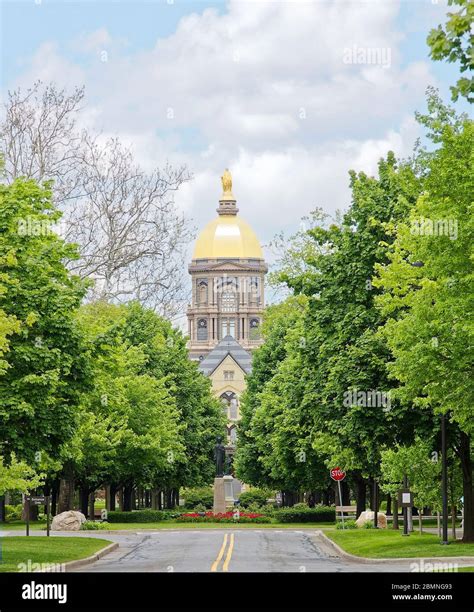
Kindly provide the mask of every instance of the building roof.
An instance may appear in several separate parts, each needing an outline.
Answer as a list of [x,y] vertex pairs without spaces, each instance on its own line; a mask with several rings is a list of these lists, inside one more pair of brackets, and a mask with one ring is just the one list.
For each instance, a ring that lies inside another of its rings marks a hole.
[[263,253],[258,238],[249,224],[237,215],[238,211],[235,198],[232,192],[232,176],[227,168],[221,178],[223,189],[223,193],[219,201],[219,206],[217,210],[219,216],[208,223],[200,233],[196,241],[192,260],[225,258],[236,259],[258,259],[263,260]]
[[199,366],[200,371],[207,376],[209,376],[229,354],[246,374],[251,372],[251,354],[244,349],[232,336],[228,335],[219,342],[200,363]]
[[221,258],[252,259],[263,259],[263,253],[258,239],[255,233],[249,224],[240,217],[236,215],[222,215],[209,222],[200,233],[196,241],[192,260]]

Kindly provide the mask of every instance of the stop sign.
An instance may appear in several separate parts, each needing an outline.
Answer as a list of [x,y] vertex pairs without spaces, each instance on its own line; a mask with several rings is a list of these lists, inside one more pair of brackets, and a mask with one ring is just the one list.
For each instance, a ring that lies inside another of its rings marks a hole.
[[345,478],[346,474],[345,472],[338,467],[337,467],[330,470],[330,475],[333,480],[337,481],[341,481]]

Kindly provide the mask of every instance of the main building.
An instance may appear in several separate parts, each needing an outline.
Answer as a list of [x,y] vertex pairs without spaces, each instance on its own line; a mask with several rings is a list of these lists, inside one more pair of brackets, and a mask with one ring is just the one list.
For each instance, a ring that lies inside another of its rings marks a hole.
[[218,216],[207,224],[197,238],[189,270],[192,278],[192,301],[187,310],[190,359],[198,360],[201,371],[211,378],[214,395],[222,400],[228,421],[228,444],[230,452],[236,441],[236,423],[240,418],[239,399],[245,388],[245,376],[251,370],[251,351],[261,345],[260,327],[264,304],[264,279],[267,269],[260,244],[256,235],[248,223],[239,216],[235,198],[232,192],[232,178],[227,168],[221,178],[223,191],[217,210]]

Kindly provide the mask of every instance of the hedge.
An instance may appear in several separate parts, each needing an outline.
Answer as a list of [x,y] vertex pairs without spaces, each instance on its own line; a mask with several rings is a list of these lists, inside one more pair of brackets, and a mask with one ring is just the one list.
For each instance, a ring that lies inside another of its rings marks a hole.
[[336,512],[334,507],[317,506],[319,507],[303,509],[284,508],[280,509],[274,513],[274,517],[278,522],[287,523],[324,522],[335,522],[336,518]]
[[169,517],[169,513],[161,511],[146,509],[148,510],[130,511],[108,511],[107,520],[110,523],[139,523],[158,522],[164,520]]

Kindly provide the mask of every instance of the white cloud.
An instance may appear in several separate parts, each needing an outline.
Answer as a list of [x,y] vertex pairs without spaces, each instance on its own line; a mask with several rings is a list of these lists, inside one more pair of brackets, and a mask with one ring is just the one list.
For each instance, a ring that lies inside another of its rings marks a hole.
[[[397,154],[408,155],[417,132],[410,118],[415,108],[421,105],[426,84],[434,81],[425,62],[400,65],[402,35],[397,29],[398,2],[266,2],[250,3],[231,0],[225,13],[210,9],[183,17],[172,36],[158,40],[152,50],[129,53],[120,41],[113,41],[106,29],[85,33],[76,42],[84,54],[91,54],[86,64],[76,65],[63,58],[55,44],[43,45],[32,59],[29,71],[21,78],[30,82],[38,76],[68,85],[85,83],[90,105],[86,119],[107,134],[118,133],[134,144],[137,154],[147,166],[163,163],[167,159],[175,163],[186,162],[196,178],[178,194],[178,204],[201,224],[213,216],[220,190],[219,176],[226,165],[231,169],[242,215],[249,219],[265,243],[281,228],[297,225],[298,219],[318,204],[332,211],[349,205],[348,169],[375,171],[378,158],[393,148]],[[344,49],[355,45],[366,48],[390,49],[391,67],[343,63]],[[99,50],[108,48],[107,61],[101,61]]]

